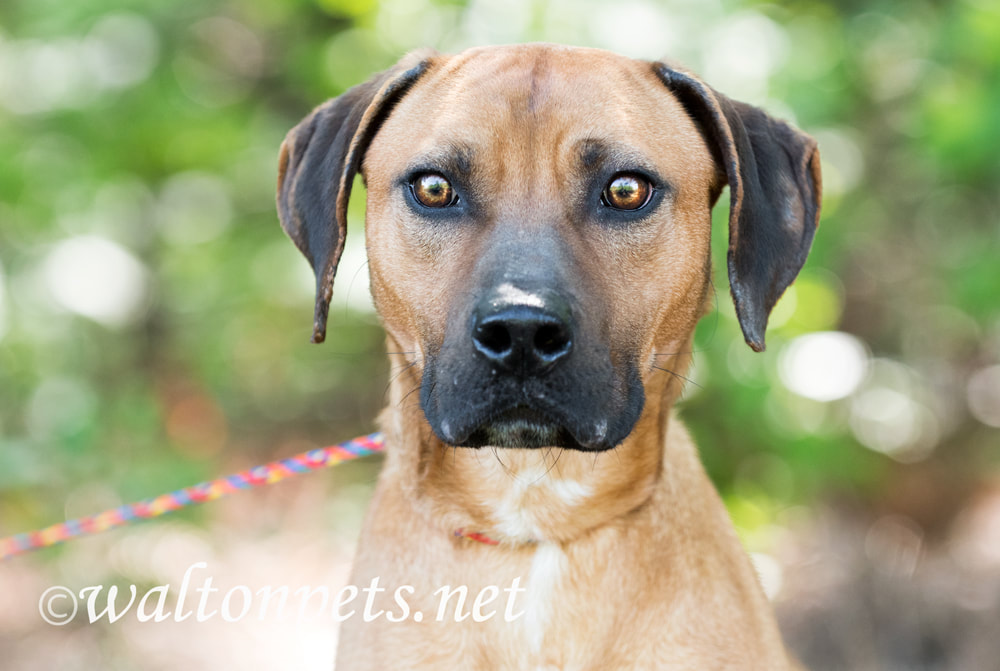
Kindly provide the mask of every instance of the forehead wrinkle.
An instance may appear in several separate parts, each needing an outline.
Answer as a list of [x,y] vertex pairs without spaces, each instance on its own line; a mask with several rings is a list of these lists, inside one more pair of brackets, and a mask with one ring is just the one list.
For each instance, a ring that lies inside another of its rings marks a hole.
[[469,175],[473,172],[478,151],[476,147],[470,143],[454,141],[444,141],[436,144],[431,148],[416,155],[410,163],[410,170],[417,170],[432,167],[440,168],[454,175]]
[[551,71],[548,54],[542,51],[536,58],[530,73],[530,79],[527,106],[529,112],[533,114],[538,108],[548,97],[550,87]]
[[654,162],[648,159],[645,154],[632,145],[613,141],[608,141],[600,138],[586,137],[576,141],[573,148],[578,166],[584,171],[593,171],[598,169],[603,165],[612,164],[622,169],[632,167],[656,173]]

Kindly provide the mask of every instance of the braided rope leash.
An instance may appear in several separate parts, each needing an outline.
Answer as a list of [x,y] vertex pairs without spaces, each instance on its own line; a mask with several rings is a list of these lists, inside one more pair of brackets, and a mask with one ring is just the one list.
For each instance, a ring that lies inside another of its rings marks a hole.
[[194,485],[142,501],[123,505],[91,516],[71,520],[38,530],[0,539],[0,561],[36,549],[55,545],[74,538],[97,533],[125,525],[135,520],[158,517],[185,507],[223,498],[237,491],[274,483],[299,474],[337,465],[343,462],[381,452],[384,448],[382,433],[374,433],[335,445],[308,451],[289,458],[278,460],[224,477]]

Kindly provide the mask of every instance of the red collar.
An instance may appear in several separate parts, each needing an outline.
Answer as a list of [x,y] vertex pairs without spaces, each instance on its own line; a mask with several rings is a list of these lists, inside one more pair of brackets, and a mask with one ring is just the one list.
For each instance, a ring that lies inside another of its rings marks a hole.
[[466,538],[481,543],[489,545],[499,545],[500,541],[489,537],[484,534],[470,531],[461,528],[454,531],[453,535],[456,537]]

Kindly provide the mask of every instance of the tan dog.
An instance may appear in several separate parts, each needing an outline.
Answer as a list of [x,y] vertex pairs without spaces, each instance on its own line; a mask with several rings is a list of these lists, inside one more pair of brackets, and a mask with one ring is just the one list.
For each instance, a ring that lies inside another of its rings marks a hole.
[[769,311],[804,263],[817,224],[820,195],[819,159],[814,140],[750,106],[729,100],[685,71],[589,49],[529,45],[474,49],[455,56],[420,53],[320,107],[288,134],[280,155],[278,203],[282,225],[316,270],[318,292],[314,341],[322,341],[334,274],[344,242],[347,200],[358,170],[367,184],[367,240],[373,296],[385,326],[392,365],[391,401],[380,417],[388,452],[361,539],[352,582],[366,591],[345,608],[338,653],[338,671],[401,669],[465,670],[786,669],[791,665],[758,580],[687,433],[672,411],[690,358],[694,325],[706,310],[710,284],[710,211],[725,184],[731,189],[729,273],[739,319],[749,346],[761,351]]

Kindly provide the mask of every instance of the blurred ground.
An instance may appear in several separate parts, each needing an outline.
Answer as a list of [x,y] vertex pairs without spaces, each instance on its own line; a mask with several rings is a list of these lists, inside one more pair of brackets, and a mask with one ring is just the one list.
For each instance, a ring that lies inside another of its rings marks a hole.
[[967,516],[949,532],[947,539],[926,539],[910,519],[894,516],[873,518],[868,514],[828,508],[819,510],[796,534],[786,568],[784,584],[776,605],[783,632],[790,646],[812,670],[931,671],[982,671],[998,668],[998,640],[1000,617],[1000,560],[995,543],[983,541],[996,535],[1000,521],[1000,489],[968,510]]

